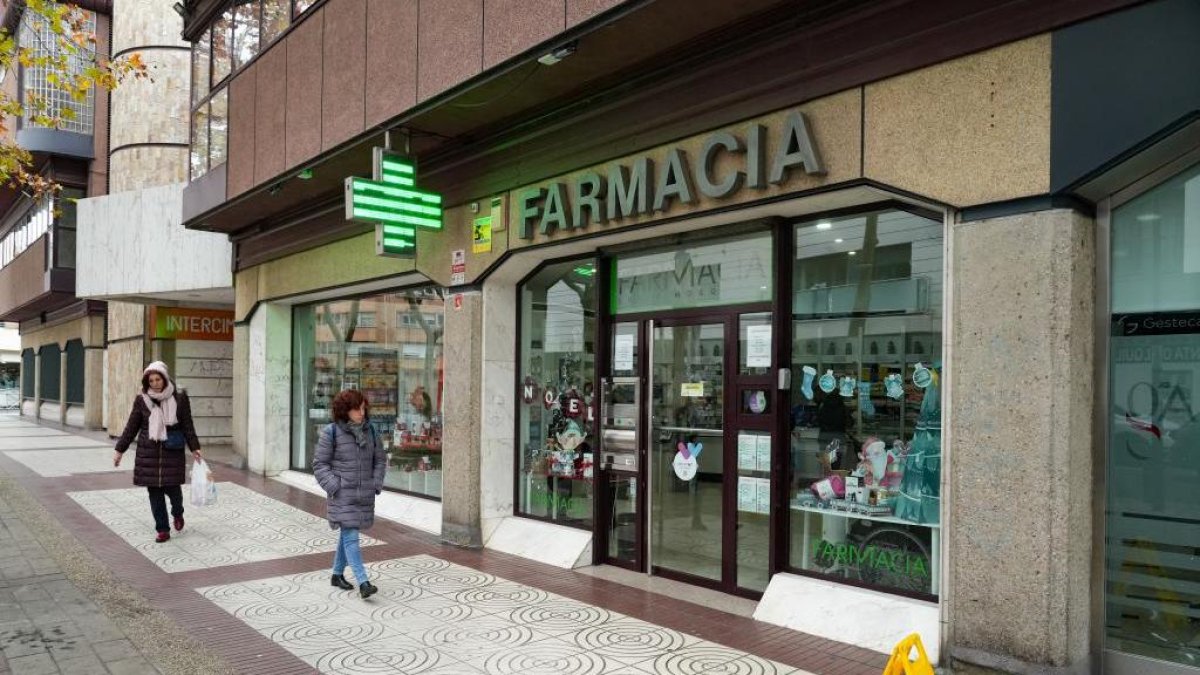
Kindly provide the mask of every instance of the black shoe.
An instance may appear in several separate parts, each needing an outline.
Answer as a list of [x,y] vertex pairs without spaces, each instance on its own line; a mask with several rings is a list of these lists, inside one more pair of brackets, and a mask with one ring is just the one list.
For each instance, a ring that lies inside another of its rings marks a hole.
[[368,581],[361,584],[359,588],[360,594],[363,599],[367,599],[378,591],[377,587],[376,587]]
[[331,585],[339,588],[343,590],[353,590],[354,586],[346,580],[342,574],[334,574],[331,578]]

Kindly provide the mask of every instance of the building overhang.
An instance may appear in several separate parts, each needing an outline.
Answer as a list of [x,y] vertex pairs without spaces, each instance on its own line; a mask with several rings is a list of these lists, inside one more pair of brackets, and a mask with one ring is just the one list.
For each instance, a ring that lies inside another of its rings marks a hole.
[[1033,35],[1133,4],[1136,0],[1055,3],[1051,8],[1034,0],[886,1],[832,0],[802,4],[791,1],[655,0],[594,21],[555,39],[578,41],[575,53],[553,67],[536,63],[549,45],[543,45],[393,118],[384,127],[372,129],[315,159],[233,199],[224,200],[224,179],[193,183],[186,192],[208,191],[209,201],[185,199],[185,227],[231,235],[235,243],[235,269],[243,268],[243,259],[261,262],[278,249],[295,249],[294,241],[347,237],[356,226],[343,220],[330,230],[346,177],[371,175],[371,149],[386,142],[416,158],[424,188],[441,193],[446,204],[462,204],[752,117]]

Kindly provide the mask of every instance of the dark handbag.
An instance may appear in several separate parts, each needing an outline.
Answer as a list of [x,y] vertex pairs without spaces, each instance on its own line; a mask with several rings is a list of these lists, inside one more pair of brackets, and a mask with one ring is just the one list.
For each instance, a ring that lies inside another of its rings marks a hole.
[[167,437],[163,444],[164,449],[171,450],[184,450],[186,445],[186,440],[183,431],[176,426],[167,427]]

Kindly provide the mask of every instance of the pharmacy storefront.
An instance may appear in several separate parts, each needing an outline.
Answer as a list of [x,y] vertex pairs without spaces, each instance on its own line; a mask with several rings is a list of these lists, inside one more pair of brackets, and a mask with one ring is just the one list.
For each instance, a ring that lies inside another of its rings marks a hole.
[[[943,386],[950,373],[944,359],[945,209],[941,204],[854,182],[859,157],[840,155],[842,133],[856,135],[857,122],[841,117],[860,104],[855,92],[787,110],[508,193],[507,221],[500,225],[508,247],[477,291],[483,306],[485,392],[511,387],[507,398],[484,398],[484,433],[484,465],[503,466],[487,449],[512,452],[511,474],[484,474],[484,545],[564,566],[609,565],[768,602],[774,595],[791,607],[804,596],[806,616],[761,617],[818,634],[838,605],[869,598],[888,625],[857,641],[880,650],[897,632],[919,630],[936,651],[942,578]],[[503,331],[517,336],[508,354],[489,340]],[[772,585],[781,572],[791,584]]]

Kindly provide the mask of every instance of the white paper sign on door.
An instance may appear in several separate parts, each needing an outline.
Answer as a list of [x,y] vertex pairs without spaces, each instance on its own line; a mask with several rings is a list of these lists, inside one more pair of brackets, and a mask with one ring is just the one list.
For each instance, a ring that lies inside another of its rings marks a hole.
[[750,471],[757,471],[757,451],[758,443],[757,438],[753,434],[739,433],[738,438],[738,466],[739,470]]
[[767,325],[747,326],[746,367],[754,368],[771,366],[771,345],[772,325]]
[[634,335],[619,335],[615,336],[614,354],[613,363],[613,369],[617,371],[631,371],[634,367]]

